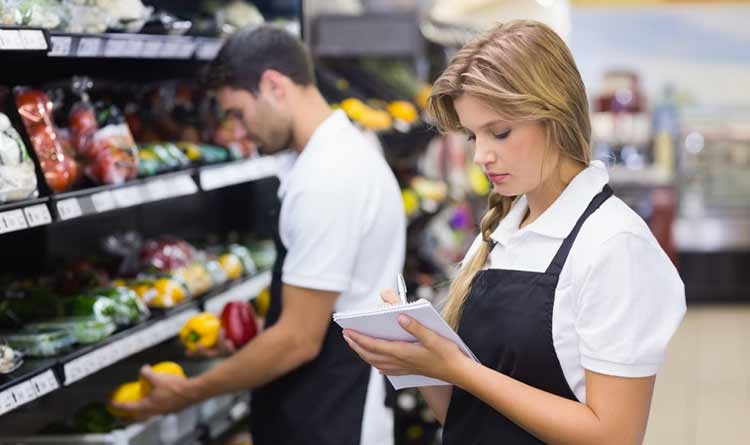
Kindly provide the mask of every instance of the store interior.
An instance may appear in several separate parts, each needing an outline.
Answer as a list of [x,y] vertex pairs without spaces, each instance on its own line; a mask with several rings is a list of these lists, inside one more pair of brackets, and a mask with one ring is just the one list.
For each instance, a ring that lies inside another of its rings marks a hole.
[[[251,312],[253,330],[260,326],[269,305],[270,270],[274,260],[272,213],[278,181],[276,172],[285,155],[261,156],[236,116],[221,114],[214,94],[201,88],[200,80],[226,38],[243,27],[271,23],[301,37],[311,49],[319,89],[334,108],[341,109],[381,150],[399,181],[408,222],[405,276],[408,295],[442,305],[457,265],[476,235],[491,184],[474,163],[464,135],[440,134],[424,113],[431,84],[463,42],[495,22],[521,18],[539,20],[551,26],[566,40],[576,60],[590,99],[593,157],[608,164],[613,190],[645,220],[684,280],[689,312],[672,343],[657,382],[645,444],[750,444],[750,331],[750,90],[744,86],[750,76],[750,1],[650,0],[226,0],[186,2],[171,0],[0,0],[0,357],[0,444],[253,444],[247,431],[250,394],[242,392],[216,398],[177,413],[136,423],[107,408],[107,401],[137,376],[143,363],[176,362],[187,376],[209,368],[214,360],[187,358],[180,330],[201,311],[220,315],[239,306]],[[440,445],[440,426],[415,390],[403,390],[394,395],[396,445]]]

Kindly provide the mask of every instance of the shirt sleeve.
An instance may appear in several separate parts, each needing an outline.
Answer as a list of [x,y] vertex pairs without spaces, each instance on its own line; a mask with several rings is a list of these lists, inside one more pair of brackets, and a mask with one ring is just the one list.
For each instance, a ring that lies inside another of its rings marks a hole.
[[353,191],[341,186],[333,187],[323,184],[309,184],[304,189],[288,193],[282,208],[280,224],[282,240],[288,252],[283,265],[282,282],[290,285],[323,291],[342,292],[346,291],[350,285],[359,246],[359,227],[364,223],[358,220],[359,197]]
[[580,340],[579,344],[582,366],[586,369],[603,374],[624,377],[642,377],[655,375],[663,361],[668,343],[678,327],[686,312],[684,286],[674,266],[655,241],[632,233],[621,233],[611,238],[602,245],[581,287],[576,318],[576,327]]

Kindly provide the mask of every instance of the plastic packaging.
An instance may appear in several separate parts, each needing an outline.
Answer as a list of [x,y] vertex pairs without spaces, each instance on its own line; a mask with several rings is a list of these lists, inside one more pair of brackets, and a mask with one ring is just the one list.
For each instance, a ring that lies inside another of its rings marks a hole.
[[47,357],[54,356],[69,349],[76,341],[72,334],[64,330],[56,329],[33,332],[23,332],[5,335],[4,338],[10,346],[21,351],[25,355],[31,357]]
[[27,149],[18,133],[12,126],[8,117],[0,112],[0,204],[7,202],[33,198],[38,195],[37,186],[37,181],[34,163],[29,157]]
[[79,167],[71,152],[67,150],[61,142],[60,136],[52,121],[52,103],[44,91],[20,87],[14,90],[17,106],[38,159],[47,184],[53,192],[59,193],[70,189],[79,177]]
[[75,338],[75,341],[80,344],[89,344],[98,342],[106,338],[116,330],[116,326],[113,321],[99,319],[92,317],[68,317],[49,321],[35,323],[28,325],[26,329],[30,332],[39,332],[61,330],[66,332]]
[[19,368],[23,363],[23,357],[21,353],[6,345],[0,343],[0,374],[9,374],[13,372]]

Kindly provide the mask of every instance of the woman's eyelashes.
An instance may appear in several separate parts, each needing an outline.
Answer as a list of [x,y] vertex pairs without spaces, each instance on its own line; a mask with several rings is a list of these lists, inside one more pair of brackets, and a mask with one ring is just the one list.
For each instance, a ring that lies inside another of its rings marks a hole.
[[476,135],[472,133],[469,133],[465,136],[467,136],[467,140],[470,142],[474,142],[476,139]]
[[501,140],[505,139],[510,135],[511,131],[511,129],[507,129],[499,133],[495,133],[494,135],[495,139]]

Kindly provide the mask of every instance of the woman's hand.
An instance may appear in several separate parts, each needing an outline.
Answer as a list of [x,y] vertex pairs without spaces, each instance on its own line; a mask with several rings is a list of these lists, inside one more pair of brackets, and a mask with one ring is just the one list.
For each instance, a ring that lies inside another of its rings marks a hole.
[[[384,375],[394,376],[415,374],[435,378],[454,384],[471,360],[466,357],[455,344],[423,326],[415,320],[405,315],[400,315],[398,320],[403,329],[411,334],[417,339],[417,343],[390,341],[377,339],[363,335],[351,330],[343,330],[344,337],[348,344],[362,359],[376,368]],[[384,302],[391,304],[399,303],[397,295],[391,290],[386,290],[380,295]]]

